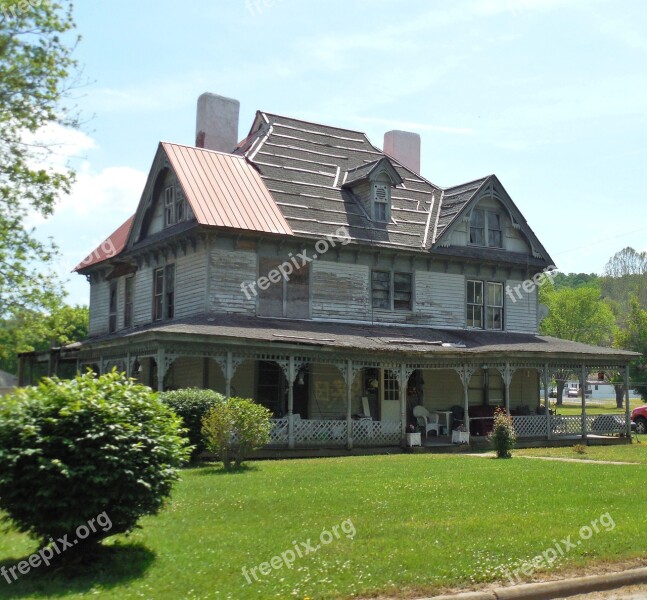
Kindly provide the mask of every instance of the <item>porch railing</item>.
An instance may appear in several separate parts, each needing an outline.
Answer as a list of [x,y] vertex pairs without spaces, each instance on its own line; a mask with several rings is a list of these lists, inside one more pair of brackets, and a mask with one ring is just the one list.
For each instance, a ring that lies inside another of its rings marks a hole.
[[[612,434],[621,434],[625,432],[626,428],[624,416],[619,414],[608,414],[604,415],[586,415],[586,428],[587,434],[599,435]],[[528,416],[513,416],[512,418],[517,437],[521,438],[530,437],[547,437],[547,417],[543,415],[530,415]],[[583,419],[581,415],[552,415],[550,419],[551,429],[551,436],[583,435]]]
[[[300,447],[308,446],[341,447],[346,446],[348,439],[347,420],[323,420],[294,418],[294,438],[295,446]],[[399,445],[401,440],[401,430],[400,421],[392,422],[365,420],[351,421],[353,444],[357,446],[382,446]],[[270,446],[287,446],[289,441],[289,426],[287,418],[273,420],[273,425],[270,435]]]

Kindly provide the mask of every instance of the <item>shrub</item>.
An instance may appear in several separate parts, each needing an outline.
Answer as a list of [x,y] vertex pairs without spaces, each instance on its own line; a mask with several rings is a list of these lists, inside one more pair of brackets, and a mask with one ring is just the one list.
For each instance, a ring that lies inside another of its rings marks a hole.
[[573,447],[573,451],[578,454],[586,454],[587,450],[586,446],[582,444],[575,444]]
[[132,531],[140,517],[157,513],[170,493],[174,482],[178,478],[177,467],[188,458],[187,440],[179,434],[182,422],[151,390],[114,371],[96,378],[91,372],[70,380],[46,378],[38,386],[20,389],[0,402],[0,506],[14,527],[42,541],[74,532],[75,528],[104,513],[112,525],[108,531],[98,530],[85,540],[94,543],[110,535]]
[[241,466],[244,459],[250,451],[261,447],[269,443],[271,426],[271,411],[249,399],[235,398],[230,398],[212,407],[204,417],[202,430],[208,450],[217,455],[224,464],[226,469],[231,469],[232,457],[237,468]]
[[160,394],[160,398],[183,420],[184,426],[188,431],[187,435],[192,446],[192,460],[196,460],[206,449],[202,434],[202,420],[210,408],[220,402],[224,401],[224,396],[212,390],[206,390],[195,388],[188,388],[175,391],[164,392]]
[[488,438],[494,447],[498,458],[512,458],[511,451],[514,447],[516,440],[516,434],[514,430],[512,419],[503,408],[500,407],[495,410],[493,430]]

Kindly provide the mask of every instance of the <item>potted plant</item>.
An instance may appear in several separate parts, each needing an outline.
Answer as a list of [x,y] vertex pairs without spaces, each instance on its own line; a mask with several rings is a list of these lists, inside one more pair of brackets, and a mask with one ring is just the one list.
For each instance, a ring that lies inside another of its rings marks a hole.
[[421,446],[421,433],[417,429],[416,424],[411,423],[407,426],[406,437],[407,446],[411,447],[414,446]]

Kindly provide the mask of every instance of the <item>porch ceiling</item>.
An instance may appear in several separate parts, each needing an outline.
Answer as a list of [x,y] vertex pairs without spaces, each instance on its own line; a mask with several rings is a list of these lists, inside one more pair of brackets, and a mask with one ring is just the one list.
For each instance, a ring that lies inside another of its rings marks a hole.
[[240,344],[255,343],[271,343],[272,347],[297,346],[333,350],[358,351],[390,354],[423,355],[427,358],[472,358],[504,357],[515,360],[534,357],[543,360],[559,359],[584,361],[589,360],[597,364],[608,361],[614,364],[625,364],[638,354],[632,352],[583,344],[546,336],[528,334],[472,330],[448,330],[423,327],[392,326],[322,321],[305,321],[254,317],[239,315],[204,315],[199,317],[154,324],[134,329],[128,332],[95,338],[84,343],[85,347],[96,351],[101,348],[161,340],[215,342]]

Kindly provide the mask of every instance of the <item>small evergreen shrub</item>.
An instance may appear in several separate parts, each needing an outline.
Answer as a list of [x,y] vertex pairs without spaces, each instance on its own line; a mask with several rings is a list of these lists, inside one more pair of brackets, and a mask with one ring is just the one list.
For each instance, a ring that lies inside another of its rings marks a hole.
[[161,400],[172,409],[176,415],[182,418],[184,427],[188,430],[187,434],[190,442],[193,447],[191,459],[195,461],[206,449],[202,434],[202,420],[210,408],[225,399],[223,395],[209,389],[188,388],[179,390],[160,393]]
[[514,430],[512,418],[506,412],[503,408],[499,407],[495,411],[493,429],[489,437],[491,443],[494,447],[498,458],[512,458],[511,452],[516,442],[516,434]]
[[250,451],[261,447],[269,443],[271,426],[271,411],[250,399],[236,398],[230,398],[212,407],[204,417],[202,431],[207,449],[219,457],[227,470],[231,469],[233,460],[236,468],[240,467]]
[[114,371],[99,377],[90,372],[70,380],[46,378],[36,387],[23,388],[0,400],[0,507],[11,525],[44,543],[53,538],[73,533],[77,527],[103,514],[112,524],[108,531],[97,530],[84,542],[96,543],[107,536],[131,531],[142,516],[156,514],[170,494],[178,475],[178,467],[188,458],[187,439],[181,435],[181,422],[151,389]]

